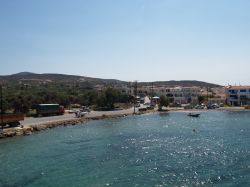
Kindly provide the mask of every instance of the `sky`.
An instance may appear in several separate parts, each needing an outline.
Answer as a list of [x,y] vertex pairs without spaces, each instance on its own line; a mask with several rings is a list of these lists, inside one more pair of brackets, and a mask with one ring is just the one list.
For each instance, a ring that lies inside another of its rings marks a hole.
[[244,0],[44,0],[40,1],[30,0],[0,0],[0,75],[7,75],[25,71],[39,73],[59,73],[104,78],[110,78],[128,81],[198,80],[225,85],[250,85],[250,0]]

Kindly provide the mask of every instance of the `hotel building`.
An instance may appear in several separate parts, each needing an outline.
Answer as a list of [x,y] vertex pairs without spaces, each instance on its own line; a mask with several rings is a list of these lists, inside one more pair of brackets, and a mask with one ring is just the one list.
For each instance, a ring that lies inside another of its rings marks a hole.
[[228,105],[235,106],[239,106],[250,105],[250,86],[230,86],[226,87],[226,100]]

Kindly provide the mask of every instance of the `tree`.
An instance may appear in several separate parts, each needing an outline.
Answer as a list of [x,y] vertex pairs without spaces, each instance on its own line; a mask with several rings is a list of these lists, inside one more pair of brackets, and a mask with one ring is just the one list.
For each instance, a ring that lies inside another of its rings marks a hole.
[[107,88],[105,91],[99,94],[97,99],[97,103],[96,103],[98,107],[103,107],[109,110],[114,109],[114,103],[118,101],[119,95],[118,91],[112,88]]
[[198,100],[199,104],[203,103],[205,101],[205,97],[200,95],[199,97],[198,95]]
[[114,109],[114,103],[117,102],[118,98],[118,91],[112,88],[107,88],[107,90],[105,92],[106,100],[108,109]]
[[161,111],[163,106],[167,107],[169,105],[169,101],[167,97],[162,95],[163,96],[160,96],[158,108],[159,108],[159,111]]

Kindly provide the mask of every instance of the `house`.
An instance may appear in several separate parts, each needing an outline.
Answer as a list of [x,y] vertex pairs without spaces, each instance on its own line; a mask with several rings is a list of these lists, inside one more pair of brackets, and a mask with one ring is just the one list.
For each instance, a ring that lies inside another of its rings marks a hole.
[[250,86],[230,86],[226,87],[226,101],[228,105],[235,106],[241,106],[250,105]]

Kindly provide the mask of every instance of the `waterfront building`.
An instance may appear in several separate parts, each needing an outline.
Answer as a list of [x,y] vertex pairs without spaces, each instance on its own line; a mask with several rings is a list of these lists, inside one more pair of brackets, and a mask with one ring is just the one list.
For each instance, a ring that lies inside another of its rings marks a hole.
[[166,89],[166,95],[173,103],[182,104],[198,104],[199,100],[198,99],[202,92],[200,87],[173,87],[175,88],[170,88]]
[[228,105],[235,106],[241,106],[250,105],[250,86],[230,86],[226,87],[226,101]]
[[211,99],[210,98],[209,103],[215,103],[219,104],[221,103],[225,104],[225,99],[226,101],[225,94],[225,87],[211,88],[210,87],[209,92],[207,87],[191,86],[172,86],[174,87],[168,86],[155,86],[151,85],[153,86],[144,86],[138,87],[138,94],[141,95],[155,96],[159,96],[163,95],[169,98],[170,103],[181,104],[199,104],[199,97],[201,96],[206,98],[207,97],[213,96],[214,97],[218,99]]
[[227,104],[226,103],[226,98],[225,97],[222,97],[218,98],[208,98],[208,106],[210,106],[214,104],[221,105]]
[[175,87],[159,86],[153,86],[155,87],[149,86],[144,86],[139,88],[138,89],[138,93],[149,95],[155,96],[159,96],[163,95],[169,98],[169,99],[171,103],[182,104],[198,104],[198,98],[202,93],[202,89],[199,87],[192,86],[188,87],[183,87],[179,86]]

